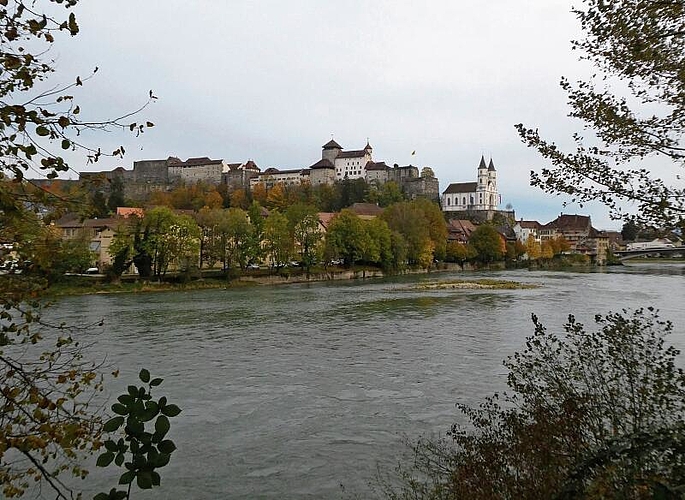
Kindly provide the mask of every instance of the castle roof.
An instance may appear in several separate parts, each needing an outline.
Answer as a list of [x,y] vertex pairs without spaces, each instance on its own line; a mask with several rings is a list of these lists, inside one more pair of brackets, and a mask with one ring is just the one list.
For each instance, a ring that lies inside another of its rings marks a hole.
[[488,167],[488,171],[496,171],[492,158],[491,157]]
[[487,166],[484,159],[484,157],[482,154],[481,159],[479,165],[478,170],[485,169],[487,169]]
[[177,163],[178,166],[185,167],[195,166],[208,165],[222,164],[224,160],[212,160],[207,157],[195,157],[189,158],[184,162]]
[[356,158],[363,157],[368,154],[367,150],[353,150],[349,151],[342,151],[338,154],[337,158]]
[[333,169],[334,167],[333,163],[330,160],[326,159],[321,159],[314,164],[309,167],[311,169]]
[[368,161],[365,167],[366,170],[376,170],[383,171],[389,169],[389,167],[384,163],[386,162],[378,162]]
[[321,148],[325,150],[328,149],[343,149],[337,142],[332,139]]
[[472,193],[476,191],[477,186],[477,182],[467,182],[463,183],[453,183],[449,185],[443,193],[443,194],[466,193]]

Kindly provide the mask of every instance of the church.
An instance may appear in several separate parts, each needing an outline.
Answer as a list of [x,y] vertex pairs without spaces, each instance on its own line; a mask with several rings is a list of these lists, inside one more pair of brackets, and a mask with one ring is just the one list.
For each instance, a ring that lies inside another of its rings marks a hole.
[[482,155],[477,172],[477,182],[452,183],[444,191],[441,198],[442,210],[446,212],[454,212],[458,211],[469,212],[474,212],[497,211],[501,198],[497,190],[497,174],[492,158],[487,166],[483,156]]

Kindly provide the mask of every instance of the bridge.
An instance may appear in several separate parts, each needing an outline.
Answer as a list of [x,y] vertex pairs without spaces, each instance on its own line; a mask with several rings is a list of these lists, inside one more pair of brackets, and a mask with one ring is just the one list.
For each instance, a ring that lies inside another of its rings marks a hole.
[[671,246],[669,247],[652,247],[643,249],[627,250],[618,250],[613,252],[613,255],[617,257],[622,261],[637,257],[647,256],[649,255],[658,254],[662,256],[667,255],[685,254],[685,246],[681,246],[675,247]]

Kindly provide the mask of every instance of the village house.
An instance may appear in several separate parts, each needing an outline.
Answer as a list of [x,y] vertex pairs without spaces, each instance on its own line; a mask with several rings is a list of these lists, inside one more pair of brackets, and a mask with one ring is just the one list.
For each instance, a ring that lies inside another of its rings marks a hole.
[[537,221],[525,221],[522,219],[513,226],[513,230],[516,235],[517,240],[526,243],[531,235],[537,243],[541,242],[540,230],[543,226]]

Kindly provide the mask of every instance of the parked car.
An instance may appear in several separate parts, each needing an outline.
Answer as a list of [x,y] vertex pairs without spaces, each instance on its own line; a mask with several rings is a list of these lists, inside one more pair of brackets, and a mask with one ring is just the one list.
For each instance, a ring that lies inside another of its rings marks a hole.
[[247,269],[254,270],[259,270],[260,268],[261,267],[257,264],[253,263],[247,265]]
[[85,274],[99,274],[99,269],[96,267],[91,267],[87,269],[86,268]]

